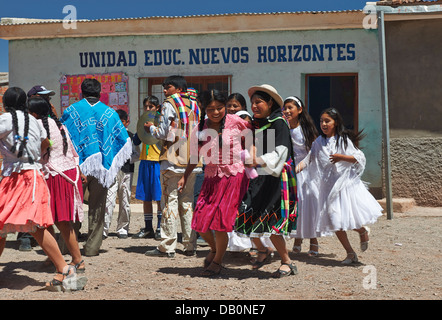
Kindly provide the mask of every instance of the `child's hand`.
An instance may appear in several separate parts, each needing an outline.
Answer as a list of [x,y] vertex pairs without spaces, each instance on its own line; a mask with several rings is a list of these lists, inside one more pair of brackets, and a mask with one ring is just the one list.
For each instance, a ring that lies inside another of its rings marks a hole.
[[330,155],[330,158],[329,158],[332,163],[336,163],[340,161],[345,161],[350,163],[354,163],[358,161],[354,158],[354,156],[339,154],[333,154],[335,155]]
[[331,154],[329,158],[331,163],[336,163],[343,160],[343,155],[339,154],[333,154],[332,156]]
[[152,122],[147,122],[144,124],[144,128],[147,133],[150,133],[150,127],[154,125]]
[[186,180],[184,176],[179,180],[178,184],[177,189],[180,194],[183,190],[187,181]]
[[295,172],[296,174],[301,172],[305,167],[305,164],[302,162],[298,164],[295,168]]

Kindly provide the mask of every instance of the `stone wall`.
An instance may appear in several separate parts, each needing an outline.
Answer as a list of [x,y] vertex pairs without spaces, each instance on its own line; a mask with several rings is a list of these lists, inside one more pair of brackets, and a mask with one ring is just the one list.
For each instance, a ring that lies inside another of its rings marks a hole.
[[434,138],[392,138],[390,142],[392,187],[393,198],[414,198],[418,206],[427,206],[438,207],[442,206],[442,138],[438,137]]

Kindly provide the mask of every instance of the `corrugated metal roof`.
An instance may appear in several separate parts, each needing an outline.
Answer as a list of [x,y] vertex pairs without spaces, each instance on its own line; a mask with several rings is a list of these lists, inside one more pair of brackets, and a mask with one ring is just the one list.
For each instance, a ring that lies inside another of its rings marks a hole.
[[[333,11],[309,11],[287,12],[279,12],[257,13],[233,13],[211,14],[190,15],[178,16],[161,16],[139,17],[122,18],[92,19],[94,20],[84,19],[76,20],[76,22],[89,22],[112,21],[146,20],[163,19],[180,19],[200,17],[215,17],[238,16],[268,15],[291,14],[318,14],[341,13],[362,12],[362,10],[335,10]],[[39,19],[17,18],[13,18],[10,17],[6,18],[2,18],[0,25],[17,25],[40,24],[62,23],[64,21],[60,19]]]
[[408,5],[425,5],[442,4],[442,1],[438,0],[381,0],[376,3],[378,5],[385,6],[389,6]]

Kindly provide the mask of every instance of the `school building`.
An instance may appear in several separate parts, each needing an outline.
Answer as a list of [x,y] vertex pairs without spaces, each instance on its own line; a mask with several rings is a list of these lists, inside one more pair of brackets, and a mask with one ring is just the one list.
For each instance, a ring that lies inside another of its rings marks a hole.
[[[304,100],[310,114],[317,120],[322,109],[333,106],[343,114],[347,126],[359,130],[363,129],[367,136],[360,144],[368,160],[363,179],[370,183],[370,191],[379,199],[385,196],[385,152],[382,126],[384,114],[382,56],[378,29],[372,24],[377,22],[376,12],[382,7],[385,12],[389,108],[391,120],[391,161],[394,168],[396,151],[402,158],[403,143],[411,143],[407,136],[409,114],[436,116],[429,111],[436,108],[440,119],[440,94],[427,85],[429,80],[440,84],[439,43],[432,39],[433,33],[440,38],[440,10],[429,13],[414,12],[400,13],[386,12],[396,6],[389,2],[370,3],[375,8],[371,15],[365,10],[326,12],[294,12],[252,13],[122,19],[107,19],[86,21],[34,20],[14,18],[2,19],[0,26],[0,38],[9,40],[10,59],[9,66],[9,86],[20,86],[26,91],[36,84],[41,84],[57,92],[52,101],[60,113],[72,103],[80,99],[79,85],[85,77],[95,77],[103,83],[103,101],[115,109],[122,108],[129,112],[131,123],[129,129],[135,133],[137,120],[141,114],[142,100],[146,95],[155,95],[163,100],[161,83],[166,76],[177,74],[185,76],[190,86],[200,91],[215,88],[229,93],[238,92],[247,97],[247,89],[251,86],[265,83],[273,85],[283,98],[294,94]],[[417,192],[411,191],[412,195],[403,194],[401,188],[410,172],[399,169],[399,173],[392,169],[393,195],[416,198]],[[440,126],[430,126],[430,117],[428,122],[416,121],[423,131],[433,134],[423,147],[418,140],[413,147],[420,148],[440,142]],[[440,160],[432,159],[421,166],[426,170],[429,164],[439,161],[438,175],[441,179]],[[411,72],[421,75],[418,81],[406,81]],[[406,43],[411,35],[417,43],[410,48]],[[433,2],[424,2],[422,6],[437,7]],[[419,204],[429,204],[426,196],[420,196],[424,201]],[[442,198],[439,181],[439,200]],[[418,67],[425,62],[425,70]],[[423,182],[413,181],[413,186]],[[406,97],[413,97],[412,104]]]

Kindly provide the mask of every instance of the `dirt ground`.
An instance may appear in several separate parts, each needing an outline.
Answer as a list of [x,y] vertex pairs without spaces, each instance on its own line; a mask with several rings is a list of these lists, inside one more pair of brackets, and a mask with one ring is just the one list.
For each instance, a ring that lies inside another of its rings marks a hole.
[[[297,255],[291,253],[300,274],[281,279],[274,279],[269,276],[279,267],[278,256],[258,271],[251,271],[248,253],[227,252],[224,263],[225,267],[220,276],[208,279],[200,276],[204,257],[208,252],[208,247],[198,247],[197,256],[187,257],[181,254],[182,244],[174,259],[163,257],[148,257],[144,254],[146,250],[155,248],[157,241],[153,239],[119,239],[114,232],[116,223],[112,224],[110,237],[104,241],[99,256],[85,258],[88,282],[84,290],[70,293],[54,293],[40,290],[53,275],[53,269],[42,266],[46,258],[40,247],[36,247],[30,252],[19,252],[15,234],[9,236],[4,253],[0,259],[0,300],[173,300],[177,301],[202,300],[336,300],[441,300],[442,294],[442,208],[426,208],[416,207],[405,213],[395,213],[392,221],[383,216],[371,228],[369,248],[364,254],[359,249],[359,238],[356,232],[350,232],[349,237],[360,259],[360,263],[353,266],[344,266],[340,263],[345,257],[345,253],[335,236],[320,239],[320,255],[316,257],[307,257],[308,241],[304,241],[303,252]],[[133,207],[130,229],[131,234],[137,233],[143,224],[142,209]],[[87,223],[83,223],[82,232],[86,232]],[[293,239],[287,245],[292,248]],[[65,256],[69,262],[71,257]]]

